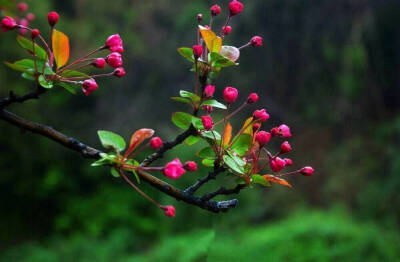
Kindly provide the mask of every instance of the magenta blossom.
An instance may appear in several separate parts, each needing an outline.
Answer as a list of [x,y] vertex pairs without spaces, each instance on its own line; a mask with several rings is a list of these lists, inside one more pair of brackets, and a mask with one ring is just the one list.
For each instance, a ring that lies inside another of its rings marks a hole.
[[223,95],[225,102],[229,104],[235,102],[238,96],[238,90],[236,88],[232,87],[226,87],[223,93]]
[[123,42],[119,34],[114,34],[107,38],[105,45],[105,48],[109,49],[112,52],[117,52],[121,54],[122,54],[124,50],[123,47]]
[[270,162],[270,167],[273,172],[278,172],[280,171],[285,167],[286,163],[284,160],[278,157],[271,159]]
[[240,14],[243,10],[243,4],[240,2],[236,0],[234,0],[229,3],[229,7],[230,15],[232,16]]
[[86,96],[88,96],[99,87],[94,79],[88,79],[84,81],[82,85],[82,90]]
[[161,138],[159,137],[155,137],[151,139],[150,142],[150,147],[154,149],[157,149],[163,146],[163,142]]
[[172,161],[166,164],[166,165],[163,170],[164,175],[172,179],[177,179],[182,176],[185,172],[185,170],[182,165],[182,164],[178,158],[177,158]]

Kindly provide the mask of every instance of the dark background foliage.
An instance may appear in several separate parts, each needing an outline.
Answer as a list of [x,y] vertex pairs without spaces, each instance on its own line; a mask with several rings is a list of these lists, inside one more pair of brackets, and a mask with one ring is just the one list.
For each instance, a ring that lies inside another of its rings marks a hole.
[[[312,165],[317,172],[312,178],[294,177],[290,180],[294,187],[289,189],[278,186],[243,191],[239,197],[240,205],[228,213],[216,215],[176,201],[143,184],[142,188],[160,202],[177,206],[177,217],[169,219],[127,186],[122,180],[111,177],[106,168],[94,168],[78,155],[44,138],[20,131],[0,121],[0,261],[365,261],[394,261],[399,259],[400,185],[399,113],[400,93],[400,2],[396,0],[308,0],[267,0],[263,1],[244,1],[245,11],[232,21],[233,31],[226,40],[228,44],[240,46],[256,34],[264,37],[264,47],[243,49],[239,67],[226,69],[216,83],[218,98],[226,85],[238,87],[242,100],[253,90],[261,96],[259,107],[264,106],[271,115],[269,127],[284,122],[290,124],[294,136],[291,142],[295,150],[292,155],[296,166]],[[171,112],[186,109],[169,99],[182,89],[191,90],[194,76],[188,72],[189,65],[176,52],[176,47],[192,45],[195,39],[196,13],[203,12],[207,22],[209,6],[215,2],[222,6],[225,14],[228,1],[203,1],[163,0],[154,1],[118,0],[108,1],[80,0],[66,1],[27,1],[37,18],[32,25],[47,33],[46,13],[51,10],[58,10],[62,17],[57,27],[71,38],[72,56],[76,58],[101,45],[108,36],[117,32],[123,37],[125,47],[124,60],[127,76],[122,79],[99,80],[100,87],[91,97],[73,96],[57,87],[39,100],[11,106],[11,110],[33,120],[45,123],[99,148],[96,130],[101,129],[114,131],[128,138],[135,129],[151,127],[165,140],[170,140],[180,131],[170,123]],[[5,97],[10,89],[21,94],[33,88],[30,83],[2,65],[0,95]],[[15,32],[0,35],[0,61],[13,61],[23,57],[21,49],[15,44]],[[179,147],[162,161],[178,156],[184,160],[197,159],[193,154],[196,148]],[[185,187],[204,173],[204,169],[173,183]],[[233,126],[238,127],[252,109],[241,114]],[[207,190],[228,182],[223,177],[211,184]],[[221,26],[225,18],[219,17],[217,27]]]

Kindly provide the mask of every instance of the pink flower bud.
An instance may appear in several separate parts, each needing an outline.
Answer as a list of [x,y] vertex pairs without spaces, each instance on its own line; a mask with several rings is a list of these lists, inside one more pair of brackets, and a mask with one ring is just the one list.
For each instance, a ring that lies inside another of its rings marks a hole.
[[301,174],[305,176],[312,176],[314,172],[314,169],[312,167],[308,166],[304,167],[300,170],[300,172]]
[[224,35],[227,35],[231,33],[232,29],[232,27],[230,26],[223,26],[222,29]]
[[262,37],[258,36],[253,36],[255,37],[251,38],[250,42],[251,46],[255,47],[259,47],[262,46],[263,42],[263,41]]
[[57,12],[53,11],[52,11],[50,12],[49,12],[47,16],[48,22],[51,27],[54,27],[57,23],[59,19],[59,14]]
[[86,96],[88,96],[99,87],[94,79],[88,79],[84,81],[82,85],[82,90]]
[[105,48],[109,49],[112,52],[117,52],[121,54],[122,54],[124,50],[123,47],[123,42],[119,34],[114,34],[107,38],[105,45]]
[[113,73],[113,75],[118,77],[120,78],[124,76],[125,76],[126,73],[124,68],[123,67],[119,67],[115,69]]
[[201,118],[203,125],[205,129],[205,130],[209,130],[212,129],[213,125],[213,121],[211,117],[207,115],[208,116],[202,116]]
[[284,141],[281,145],[281,148],[280,153],[283,154],[290,152],[292,149],[292,148],[288,141]]
[[6,16],[2,19],[1,23],[0,27],[1,27],[3,32],[5,32],[13,29],[17,27],[17,25],[16,21],[12,18],[8,16]]
[[38,29],[33,29],[31,32],[31,38],[34,39],[38,37],[40,33]]
[[17,7],[20,12],[26,12],[28,8],[28,5],[24,2],[20,2],[22,3],[19,3]]
[[287,166],[292,166],[293,165],[293,161],[292,160],[288,158],[284,158],[284,160]]
[[99,58],[95,59],[92,63],[92,65],[96,67],[97,68],[101,68],[99,69],[105,68],[106,64],[106,60],[103,58]]
[[117,52],[113,52],[106,57],[106,61],[110,67],[115,68],[121,67],[123,64],[122,58],[121,54]]
[[157,149],[163,146],[163,142],[161,138],[159,137],[155,137],[151,139],[150,142],[150,147],[154,149]]
[[251,93],[248,98],[247,101],[248,104],[251,104],[257,102],[259,98],[257,94],[255,93]]
[[263,146],[265,145],[269,142],[271,138],[271,134],[265,131],[259,131],[256,135],[255,140],[261,145],[259,146]]
[[229,104],[235,102],[238,96],[238,92],[236,88],[230,87],[226,87],[223,93],[223,95],[225,102]]
[[261,125],[260,123],[254,123],[252,129],[253,129],[253,133],[255,133],[260,129]]
[[[29,26],[29,23],[27,19],[23,18],[24,19],[20,19],[19,24],[20,26],[27,27]],[[27,33],[27,29],[25,28],[20,28],[19,30],[20,34],[25,35]]]
[[215,91],[215,86],[211,85],[207,85],[204,90],[204,93],[205,97],[209,98],[212,97]]
[[164,175],[172,179],[177,179],[182,176],[185,172],[181,163],[179,159],[177,158],[172,161],[166,164],[163,171]]
[[203,52],[203,48],[202,45],[195,45],[191,48],[193,49],[193,54],[195,59],[197,59],[201,56]]
[[186,171],[193,172],[197,171],[197,164],[193,161],[187,161],[184,165],[183,167]]
[[270,132],[271,132],[272,136],[279,136],[279,134],[280,132],[278,127],[273,127],[275,128],[272,128]]
[[290,133],[290,129],[287,125],[283,124],[279,126],[279,131],[280,135],[284,138],[288,138],[292,136],[291,131]]
[[270,162],[270,167],[273,172],[278,172],[280,171],[285,167],[286,163],[284,160],[278,157],[271,159]]
[[174,206],[170,205],[168,206],[166,206],[162,207],[162,211],[163,210],[165,215],[169,217],[174,217],[175,215],[175,210]]
[[216,4],[214,5],[210,8],[211,14],[212,16],[216,16],[220,14],[221,13],[221,9],[219,5]]
[[240,2],[236,0],[234,0],[230,2],[229,5],[230,16],[233,16],[239,14],[243,11],[243,4]]
[[202,109],[209,114],[213,111],[213,107],[208,105],[204,105],[203,104]]
[[261,121],[262,122],[266,122],[269,118],[270,117],[268,113],[267,113],[265,109],[260,109],[262,110],[255,110],[253,114],[254,119],[257,120]]
[[33,13],[29,13],[26,15],[26,19],[30,22],[31,22],[35,19],[35,15]]
[[199,23],[203,20],[203,16],[200,12],[197,16],[198,23]]

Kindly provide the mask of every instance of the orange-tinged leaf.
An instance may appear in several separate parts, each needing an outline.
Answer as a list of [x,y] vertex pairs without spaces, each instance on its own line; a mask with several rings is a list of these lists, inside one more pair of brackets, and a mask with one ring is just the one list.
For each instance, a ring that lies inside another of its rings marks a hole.
[[152,129],[143,128],[136,131],[132,136],[130,142],[130,147],[134,147],[135,148],[139,145],[145,140],[153,136],[155,131]]
[[52,45],[54,57],[57,65],[57,69],[63,66],[67,63],[69,59],[70,51],[69,38],[63,33],[57,30],[53,30],[52,41]]
[[136,148],[145,140],[153,136],[155,131],[152,129],[143,128],[136,131],[132,136],[130,140],[130,144],[128,149],[125,154],[125,158],[126,157]]
[[203,39],[205,41],[206,45],[210,52],[212,52],[219,53],[222,47],[222,39],[215,34],[211,29],[208,29],[202,26],[199,26],[199,29]]
[[285,180],[281,178],[271,175],[267,174],[268,175],[263,175],[264,178],[271,182],[275,183],[289,187],[292,187],[292,185],[290,184]]
[[230,122],[228,122],[225,129],[223,138],[223,142],[224,146],[228,145],[231,139],[232,135],[232,126],[231,126]]

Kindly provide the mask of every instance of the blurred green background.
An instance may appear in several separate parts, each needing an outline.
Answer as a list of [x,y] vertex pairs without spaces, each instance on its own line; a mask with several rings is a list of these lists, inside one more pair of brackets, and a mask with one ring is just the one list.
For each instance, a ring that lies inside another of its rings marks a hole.
[[[42,137],[23,132],[0,121],[0,261],[323,261],[400,261],[400,115],[400,2],[396,0],[262,0],[245,2],[244,12],[232,20],[233,32],[226,39],[225,43],[238,46],[244,44],[254,35],[264,36],[264,47],[244,49],[240,59],[241,66],[224,70],[216,83],[219,98],[224,86],[231,85],[239,89],[242,101],[252,91],[258,92],[261,98],[258,107],[266,107],[271,116],[267,128],[282,123],[289,123],[295,136],[291,140],[294,150],[291,156],[298,168],[310,163],[317,171],[313,177],[292,177],[293,188],[277,186],[241,191],[238,207],[225,214],[213,214],[174,200],[143,184],[142,189],[163,204],[174,204],[178,212],[174,219],[168,219],[121,180],[110,176],[107,169],[90,167],[90,161]],[[11,106],[10,110],[30,119],[50,125],[93,146],[100,147],[95,130],[102,129],[115,131],[128,139],[134,130],[144,127],[151,127],[165,140],[170,140],[180,131],[170,123],[171,112],[187,109],[169,99],[183,89],[192,90],[194,76],[187,71],[190,66],[176,51],[177,47],[194,45],[197,13],[201,11],[208,22],[208,8],[215,3],[221,4],[225,15],[229,1],[139,0],[107,0],[26,1],[36,16],[33,25],[47,35],[46,13],[52,9],[62,14],[57,28],[70,36],[74,59],[101,45],[109,35],[120,32],[125,44],[124,62],[127,73],[126,78],[99,80],[100,87],[91,97],[73,96],[60,88],[54,89],[39,100]],[[21,95],[34,87],[30,83],[3,65],[0,70],[0,96],[5,97],[10,89]],[[0,37],[0,61],[14,61],[25,56],[15,41],[16,32],[10,32]],[[160,164],[178,155],[184,161],[197,158],[193,155],[196,149],[179,146],[177,150],[167,155]],[[204,169],[173,183],[183,188],[205,173]],[[222,177],[203,189],[209,191],[229,182]],[[226,17],[220,16],[215,24],[220,27]],[[239,115],[242,122],[253,108]]]

